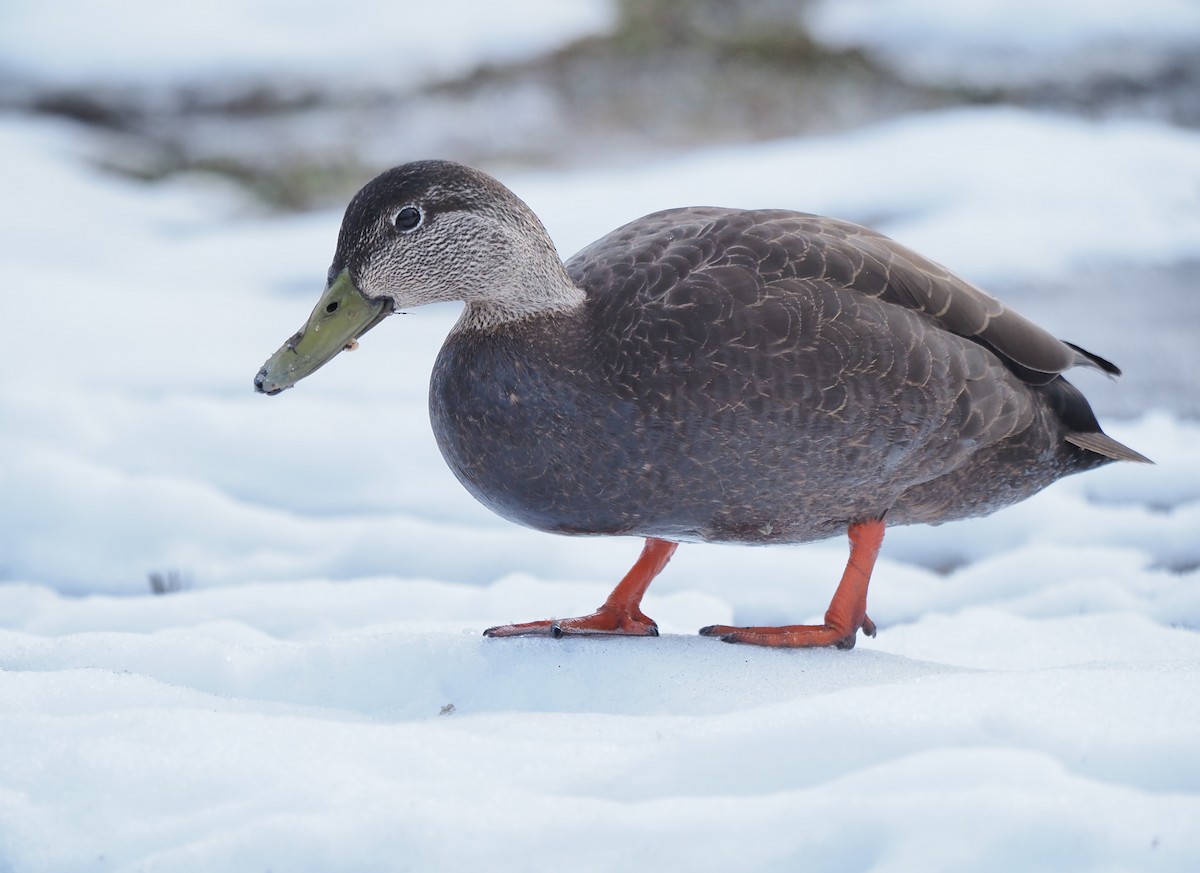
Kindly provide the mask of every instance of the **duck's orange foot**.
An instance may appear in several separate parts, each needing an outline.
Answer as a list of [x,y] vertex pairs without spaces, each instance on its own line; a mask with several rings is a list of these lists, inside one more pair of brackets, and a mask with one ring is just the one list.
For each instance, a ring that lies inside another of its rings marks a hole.
[[638,610],[634,612],[613,609],[603,606],[595,612],[589,615],[575,618],[543,620],[492,627],[484,631],[484,637],[546,636],[557,638],[575,635],[605,635],[658,636],[657,624]]
[[875,637],[876,625],[866,615],[867,590],[871,573],[883,538],[884,524],[881,518],[854,522],[849,525],[850,557],[822,625],[802,625],[775,627],[736,627],[717,625],[702,628],[699,632],[702,636],[716,637],[726,642],[785,648],[835,646],[840,649],[853,649],[860,629],[869,636]]
[[604,604],[592,614],[576,618],[544,620],[493,627],[483,631],[486,637],[546,636],[557,638],[570,635],[603,635],[658,636],[657,624],[640,610],[640,602],[651,581],[665,566],[677,547],[677,543],[649,537],[638,560],[609,596]]
[[859,628],[869,637],[876,636],[876,626],[866,615],[858,628],[830,624],[822,625],[802,625],[775,627],[737,627],[718,625],[703,627],[698,633],[703,636],[715,637],[725,642],[784,648],[817,647],[835,646],[840,649],[853,649]]

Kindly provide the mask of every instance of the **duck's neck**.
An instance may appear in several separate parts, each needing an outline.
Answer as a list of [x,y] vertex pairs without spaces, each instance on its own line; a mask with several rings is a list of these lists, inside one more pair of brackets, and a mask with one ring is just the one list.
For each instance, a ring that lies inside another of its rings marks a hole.
[[480,289],[479,294],[466,295],[466,307],[454,330],[485,330],[532,317],[570,311],[579,308],[585,300],[585,292],[572,281],[551,245],[548,251],[538,251],[535,256],[517,258],[509,262],[509,269],[499,271],[487,288]]

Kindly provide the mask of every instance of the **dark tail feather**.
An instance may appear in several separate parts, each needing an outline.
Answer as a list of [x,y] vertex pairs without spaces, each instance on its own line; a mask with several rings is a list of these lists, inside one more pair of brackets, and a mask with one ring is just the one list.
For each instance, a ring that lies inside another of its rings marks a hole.
[[1076,387],[1061,376],[1040,389],[1046,397],[1052,409],[1069,433],[1064,437],[1067,442],[1087,451],[1112,459],[1146,463],[1153,463],[1149,459],[1103,433],[1088,401]]
[[1102,370],[1108,374],[1113,376],[1117,376],[1121,375],[1121,370],[1116,365],[1109,361],[1084,349],[1079,346],[1064,340],[1065,344],[1086,358],[1087,362]]
[[1143,463],[1155,463],[1148,458],[1101,432],[1067,434],[1066,441],[1085,450],[1113,459]]

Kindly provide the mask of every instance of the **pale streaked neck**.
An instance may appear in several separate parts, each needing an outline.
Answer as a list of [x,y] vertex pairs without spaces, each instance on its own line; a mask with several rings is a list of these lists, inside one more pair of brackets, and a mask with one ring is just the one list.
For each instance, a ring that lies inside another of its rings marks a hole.
[[571,281],[564,268],[557,264],[557,270],[539,271],[537,275],[524,277],[522,281],[491,289],[487,294],[466,301],[466,307],[454,331],[488,329],[534,317],[572,311],[582,306],[586,297],[585,292]]

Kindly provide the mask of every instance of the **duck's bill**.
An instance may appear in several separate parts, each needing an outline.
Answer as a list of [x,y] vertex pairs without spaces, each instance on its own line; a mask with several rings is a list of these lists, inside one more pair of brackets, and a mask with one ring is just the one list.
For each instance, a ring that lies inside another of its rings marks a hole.
[[344,269],[327,287],[304,327],[287,341],[261,368],[253,382],[258,392],[273,395],[283,391],[314,372],[344,349],[354,347],[358,338],[394,311],[391,300],[367,300],[354,284]]

